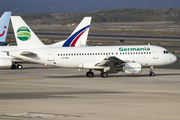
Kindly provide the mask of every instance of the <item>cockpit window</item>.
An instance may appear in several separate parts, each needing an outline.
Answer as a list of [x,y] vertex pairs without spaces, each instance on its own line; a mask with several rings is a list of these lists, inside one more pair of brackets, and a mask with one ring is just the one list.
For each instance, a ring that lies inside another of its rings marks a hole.
[[170,52],[166,50],[165,49],[164,54],[168,54]]

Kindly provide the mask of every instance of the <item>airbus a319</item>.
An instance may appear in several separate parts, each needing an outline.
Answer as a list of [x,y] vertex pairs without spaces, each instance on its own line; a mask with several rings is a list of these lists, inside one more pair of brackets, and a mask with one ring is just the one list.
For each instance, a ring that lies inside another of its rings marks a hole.
[[[97,46],[75,47],[64,47],[58,48],[48,47],[43,44],[39,41],[36,36],[28,26],[21,18],[17,16],[11,17],[13,25],[15,36],[19,49],[8,52],[8,55],[14,57],[32,62],[48,65],[52,65],[54,66],[71,68],[86,69],[90,69],[86,74],[87,77],[93,77],[94,75],[93,70],[97,70],[100,71],[100,76],[105,78],[109,76],[107,75],[113,73],[117,73],[120,71],[127,74],[137,74],[141,73],[143,66],[150,66],[150,71],[149,75],[154,77],[155,73],[153,71],[153,66],[158,66],[167,65],[173,63],[177,60],[176,56],[168,52],[168,50],[162,47],[150,45],[134,45],[128,46],[130,45],[122,46]],[[32,36],[26,40],[22,40],[18,37],[17,32],[22,26],[26,28]]]

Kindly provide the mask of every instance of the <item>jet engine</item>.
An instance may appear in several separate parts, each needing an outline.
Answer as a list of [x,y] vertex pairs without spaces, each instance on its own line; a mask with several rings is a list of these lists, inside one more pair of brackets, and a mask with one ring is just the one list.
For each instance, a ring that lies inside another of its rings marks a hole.
[[128,74],[138,74],[142,72],[142,67],[141,63],[123,63],[122,68],[123,68],[122,71],[123,73]]
[[0,59],[0,66],[12,66],[12,60],[10,59]]

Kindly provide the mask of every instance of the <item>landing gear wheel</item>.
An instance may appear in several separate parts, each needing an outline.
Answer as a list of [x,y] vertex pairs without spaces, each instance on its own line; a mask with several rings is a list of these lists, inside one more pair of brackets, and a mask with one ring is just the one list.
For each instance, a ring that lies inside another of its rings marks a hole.
[[150,72],[149,76],[150,75],[151,76],[155,76],[155,73],[154,72]]
[[150,69],[150,74],[148,75],[152,76],[155,76],[155,73],[153,71],[153,66],[152,66],[148,69]]
[[107,78],[108,77],[108,73],[106,72],[101,72],[100,76],[104,78]]
[[92,72],[87,72],[86,75],[88,77],[94,77],[94,73]]
[[16,69],[18,67],[16,65],[12,65],[11,68],[12,69]]
[[23,68],[22,65],[17,65],[17,69],[22,69]]

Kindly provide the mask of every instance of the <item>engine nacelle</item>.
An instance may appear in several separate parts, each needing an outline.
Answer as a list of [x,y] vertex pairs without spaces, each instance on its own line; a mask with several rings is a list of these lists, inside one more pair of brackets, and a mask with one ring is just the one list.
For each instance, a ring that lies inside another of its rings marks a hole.
[[123,65],[123,69],[122,72],[128,74],[138,74],[142,72],[142,67],[141,63],[123,63],[122,67]]
[[0,66],[12,66],[12,60],[10,59],[0,59]]

